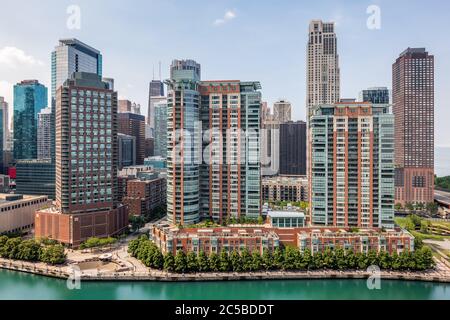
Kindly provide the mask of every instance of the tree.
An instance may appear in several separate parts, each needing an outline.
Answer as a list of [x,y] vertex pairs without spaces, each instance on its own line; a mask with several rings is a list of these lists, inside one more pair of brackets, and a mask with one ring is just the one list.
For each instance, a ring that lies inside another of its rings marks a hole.
[[266,270],[270,270],[274,267],[273,266],[274,263],[272,254],[268,249],[264,249],[262,259],[262,267]]
[[217,253],[213,252],[212,252],[209,257],[209,269],[214,272],[216,272],[220,271],[220,259]]
[[330,248],[326,248],[323,253],[323,267],[326,269],[335,269],[336,267],[336,260],[334,254],[334,253]]
[[352,249],[348,250],[347,249],[345,256],[347,263],[347,268],[350,269],[356,269],[358,264],[358,261],[356,256]]
[[187,269],[187,264],[186,255],[183,250],[178,250],[176,255],[175,258],[175,271],[179,273],[184,273]]
[[389,253],[383,250],[378,254],[378,258],[379,264],[380,269],[386,270],[391,269],[392,265],[391,257],[390,257]]
[[233,250],[230,256],[230,259],[232,271],[237,272],[241,272],[242,270],[242,262],[241,257],[237,251],[235,250]]
[[9,238],[5,235],[1,236],[0,237],[0,250],[4,247]]
[[414,225],[415,227],[415,229],[419,229],[421,227],[422,219],[418,216],[414,214],[412,215],[410,215],[409,218]]
[[285,270],[292,270],[296,269],[296,264],[297,260],[296,251],[297,250],[292,247],[288,246],[285,251],[284,258],[284,262],[282,268]]
[[198,264],[200,273],[201,272],[205,272],[209,271],[209,263],[208,258],[204,251],[200,251],[198,258]]
[[396,270],[401,270],[402,265],[401,262],[400,258],[397,252],[394,252],[391,256],[391,267],[392,269],[398,271]]
[[336,264],[336,265],[339,270],[343,270],[347,269],[348,266],[347,261],[345,254],[345,252],[343,248],[337,248],[335,252]]
[[164,257],[160,250],[156,250],[153,256],[152,266],[157,269],[161,270],[163,268],[164,264]]
[[140,239],[133,239],[135,240],[131,240],[128,246],[128,252],[132,257],[136,257],[137,255],[137,251],[140,243]]
[[403,210],[403,207],[401,203],[396,203],[394,207],[395,211],[399,211]]
[[222,250],[220,254],[220,271],[225,272],[226,272],[230,271],[231,267],[229,257],[227,251],[223,250]]
[[311,253],[310,249],[305,249],[303,253],[303,261],[307,269],[312,269],[314,268],[313,257]]
[[420,249],[423,247],[423,242],[422,238],[418,237],[415,237],[414,242],[414,246],[415,250]]
[[437,204],[433,202],[431,202],[426,204],[426,210],[432,215],[434,215],[438,213],[439,208]]
[[409,211],[410,212],[412,212],[414,209],[414,205],[411,203],[409,202],[405,204],[405,209]]
[[46,263],[55,265],[64,263],[66,259],[66,256],[65,251],[63,246],[59,244],[55,245],[52,245],[43,247],[40,254],[40,259],[41,261]]
[[283,268],[284,260],[284,255],[282,251],[278,246],[277,248],[275,248],[273,255],[273,266],[275,269],[279,269]]
[[259,251],[255,250],[254,250],[252,254],[252,270],[257,271],[262,269],[263,265],[263,263],[261,255]]
[[163,264],[164,270],[169,271],[169,272],[174,271],[175,265],[175,260],[173,255],[171,252],[167,252],[164,256],[164,262]]
[[197,255],[192,251],[187,254],[187,270],[191,272],[197,272],[198,270],[198,264]]
[[253,271],[253,268],[252,257],[249,252],[247,248],[244,248],[241,253],[242,267],[243,271]]
[[19,238],[10,238],[12,239],[8,239],[3,247],[3,249],[0,255],[4,258],[14,259],[18,259],[19,249],[19,245],[21,244],[22,240]]
[[313,255],[313,269],[322,269],[324,266],[324,258],[322,253],[320,252],[318,252]]
[[373,250],[369,250],[367,256],[368,265],[370,266],[375,265],[379,266],[378,255],[377,251]]
[[257,220],[257,223],[262,225],[263,223],[264,225],[264,220],[262,216],[259,216]]
[[28,261],[38,261],[40,253],[41,247],[35,240],[28,240],[21,242],[18,247],[18,254],[17,259]]
[[369,262],[366,253],[362,253],[358,252],[357,254],[356,252],[357,264],[358,269],[362,270],[366,270],[369,266]]

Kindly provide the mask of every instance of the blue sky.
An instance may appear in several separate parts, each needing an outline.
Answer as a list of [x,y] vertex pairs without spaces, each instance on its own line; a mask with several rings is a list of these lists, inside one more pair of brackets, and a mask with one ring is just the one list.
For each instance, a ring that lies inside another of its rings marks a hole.
[[[202,79],[227,79],[254,80],[261,81],[263,98],[271,104],[279,98],[284,98],[292,102],[294,119],[305,119],[305,76],[307,30],[310,19],[320,19],[337,22],[338,48],[340,56],[342,97],[357,97],[360,90],[372,86],[391,86],[391,66],[399,54],[408,47],[426,47],[436,58],[436,146],[450,146],[450,127],[446,124],[450,116],[450,39],[448,24],[449,2],[441,0],[418,1],[414,0],[343,0],[339,1],[247,0],[137,0],[133,1],[99,0],[94,1],[76,0],[11,1],[1,0],[0,37],[0,92],[12,106],[12,84],[24,79],[37,79],[50,86],[50,53],[60,38],[74,37],[102,51],[105,77],[114,77],[119,96],[141,103],[146,112],[148,87],[154,65],[157,77],[158,61],[162,62],[163,78],[167,78],[170,61],[175,58],[192,58],[202,64]],[[366,23],[369,16],[366,12],[369,5],[378,5],[381,10],[381,30],[368,30]],[[81,10],[81,29],[69,30],[66,25],[69,16],[66,12],[69,5],[78,5]]]

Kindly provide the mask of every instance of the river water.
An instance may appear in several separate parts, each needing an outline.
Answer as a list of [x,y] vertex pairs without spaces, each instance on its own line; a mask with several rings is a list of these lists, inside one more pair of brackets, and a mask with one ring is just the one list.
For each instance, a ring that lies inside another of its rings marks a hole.
[[368,290],[367,280],[306,280],[260,281],[189,282],[179,283],[145,282],[81,282],[81,290],[69,290],[66,281],[34,275],[12,271],[0,270],[0,299],[75,300],[95,299],[104,300],[127,300],[131,299],[144,300],[181,300],[186,299],[199,300],[206,299],[269,300],[285,299],[290,300],[303,300],[324,299],[328,300],[343,299],[347,300],[368,299],[386,299],[391,300],[402,299],[417,299],[421,300],[436,299],[450,300],[450,284],[385,280],[381,280],[381,290]]

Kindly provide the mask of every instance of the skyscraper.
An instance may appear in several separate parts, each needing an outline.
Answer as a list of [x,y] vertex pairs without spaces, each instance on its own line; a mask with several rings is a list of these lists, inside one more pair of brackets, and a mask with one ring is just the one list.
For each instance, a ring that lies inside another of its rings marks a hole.
[[85,72],[94,73],[102,77],[102,56],[99,51],[76,39],[61,39],[59,44],[52,53],[52,66],[51,70],[52,78],[52,99],[56,98],[56,91],[65,81],[71,77],[74,72]]
[[323,22],[320,20],[314,20],[310,22],[309,29],[307,56],[307,101],[308,115],[310,115],[310,107],[325,104],[330,104],[338,102],[340,98],[340,79],[339,56],[337,50],[337,39],[335,31],[335,26],[333,22]]
[[261,215],[260,180],[261,173],[260,162],[260,126],[261,86],[259,82],[243,82],[235,80],[227,81],[201,81],[199,87],[201,97],[200,110],[200,118],[203,129],[203,152],[204,160],[200,167],[200,213],[202,218],[211,218],[221,223],[228,218],[238,218],[242,217],[257,218]]
[[219,222],[232,217],[237,218],[245,216],[256,218],[260,215],[260,115],[261,97],[259,82],[243,82],[236,80],[200,81],[200,65],[193,60],[174,60],[171,66],[171,78],[168,82],[167,132],[168,138],[167,152],[168,214],[169,221],[176,224],[192,224],[202,218],[213,219]]
[[434,56],[429,54],[425,48],[407,48],[399,57],[393,65],[393,98],[395,121],[395,138],[396,190],[396,201],[401,204],[412,203],[429,203],[434,201]]
[[135,137],[136,149],[136,164],[141,166],[144,162],[145,156],[145,117],[141,115],[129,112],[124,113],[118,113],[118,132],[127,135]]
[[155,134],[154,143],[154,156],[160,156],[166,159],[167,155],[167,101],[163,101],[156,104],[154,109],[155,111],[155,129],[154,136]]
[[279,144],[279,174],[284,175],[297,175],[306,176],[306,122],[302,121],[298,121],[294,122],[290,121],[285,123],[280,123]]
[[119,133],[118,134],[118,169],[120,170],[124,167],[131,166],[136,164],[136,137],[127,135]]
[[26,80],[19,83],[14,86],[14,157],[16,160],[25,159],[37,159],[37,139],[38,113],[48,105],[48,92],[47,88],[36,80]]
[[390,103],[390,99],[389,90],[387,87],[376,87],[372,88],[369,88],[365,90],[363,90],[360,94],[360,101],[365,102],[370,102],[374,104],[388,104]]
[[38,114],[37,142],[37,159],[51,159],[51,119],[52,121],[51,107],[48,107],[41,110]]
[[147,121],[147,125],[148,123],[153,130],[155,125],[154,123],[155,119],[154,121],[155,114],[154,107],[156,103],[160,102],[165,99],[164,95],[164,85],[162,81],[160,80],[152,80],[149,85],[149,101],[148,108]]
[[118,155],[117,134],[117,93],[109,89],[108,83],[101,81],[101,77],[94,73],[75,73],[56,91],[56,208],[52,208],[41,210],[36,213],[35,233],[37,238],[48,237],[75,247],[79,245],[90,237],[105,237],[117,234],[126,228],[128,224],[127,208],[117,202],[117,159]]
[[201,72],[201,65],[192,60],[173,60],[170,69],[170,78],[168,82],[168,106],[167,113],[168,117],[167,132],[168,137],[167,154],[167,212],[169,221],[175,224],[191,224],[199,221],[199,171],[200,167],[199,150],[201,143],[199,119],[200,97],[198,89]]
[[390,112],[390,105],[373,104],[366,102],[355,102],[351,103],[341,103],[314,107],[309,126],[309,141],[311,153],[309,158],[310,196],[311,219],[312,225],[327,226],[369,228],[380,227],[390,228],[394,227],[394,134],[394,117]]
[[285,100],[280,100],[276,102],[275,101],[273,108],[273,118],[281,123],[291,121],[291,110],[292,108],[291,103]]
[[5,101],[4,97],[0,97],[0,110],[2,110],[2,115],[3,115],[2,119],[3,139],[3,143],[1,151],[2,150],[8,150],[8,142],[10,138],[10,134],[9,115],[9,106],[7,102]]
[[[63,39],[59,41],[59,44],[52,53],[51,58],[51,77],[52,85],[51,89],[52,103],[52,158],[53,162],[55,158],[55,119],[56,113],[55,109],[56,105],[55,101],[57,89],[68,79],[70,79],[74,72],[83,72],[94,73],[102,77],[102,55],[99,51],[76,39],[72,38],[73,39]],[[113,86],[114,82],[112,79],[106,79],[111,90],[114,90]]]

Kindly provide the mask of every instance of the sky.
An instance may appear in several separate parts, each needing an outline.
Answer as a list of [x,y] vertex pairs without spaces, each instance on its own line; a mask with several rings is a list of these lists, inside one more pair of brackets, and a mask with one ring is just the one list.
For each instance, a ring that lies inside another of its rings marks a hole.
[[[101,51],[103,55],[103,76],[114,78],[119,97],[142,104],[142,113],[146,116],[148,101],[148,84],[154,77],[159,80],[158,65],[161,61],[163,80],[168,78],[170,62],[174,59],[193,59],[201,63],[203,80],[233,79],[261,82],[263,99],[270,104],[282,98],[292,102],[294,120],[305,119],[306,73],[306,48],[309,20],[316,19],[335,22],[341,71],[341,98],[357,98],[360,91],[368,87],[379,86],[391,87],[392,62],[408,47],[424,47],[435,56],[435,133],[437,146],[450,146],[450,128],[447,124],[450,114],[450,36],[448,27],[450,2],[445,0],[319,0],[311,1],[295,0],[136,0],[123,1],[111,0],[43,0],[38,2],[30,0],[0,0],[0,93],[10,104],[10,115],[12,116],[12,86],[23,79],[36,79],[50,88],[50,54],[61,38],[76,38]],[[367,21],[372,18],[373,11],[367,12],[374,4],[380,11],[379,28],[368,28]]]

